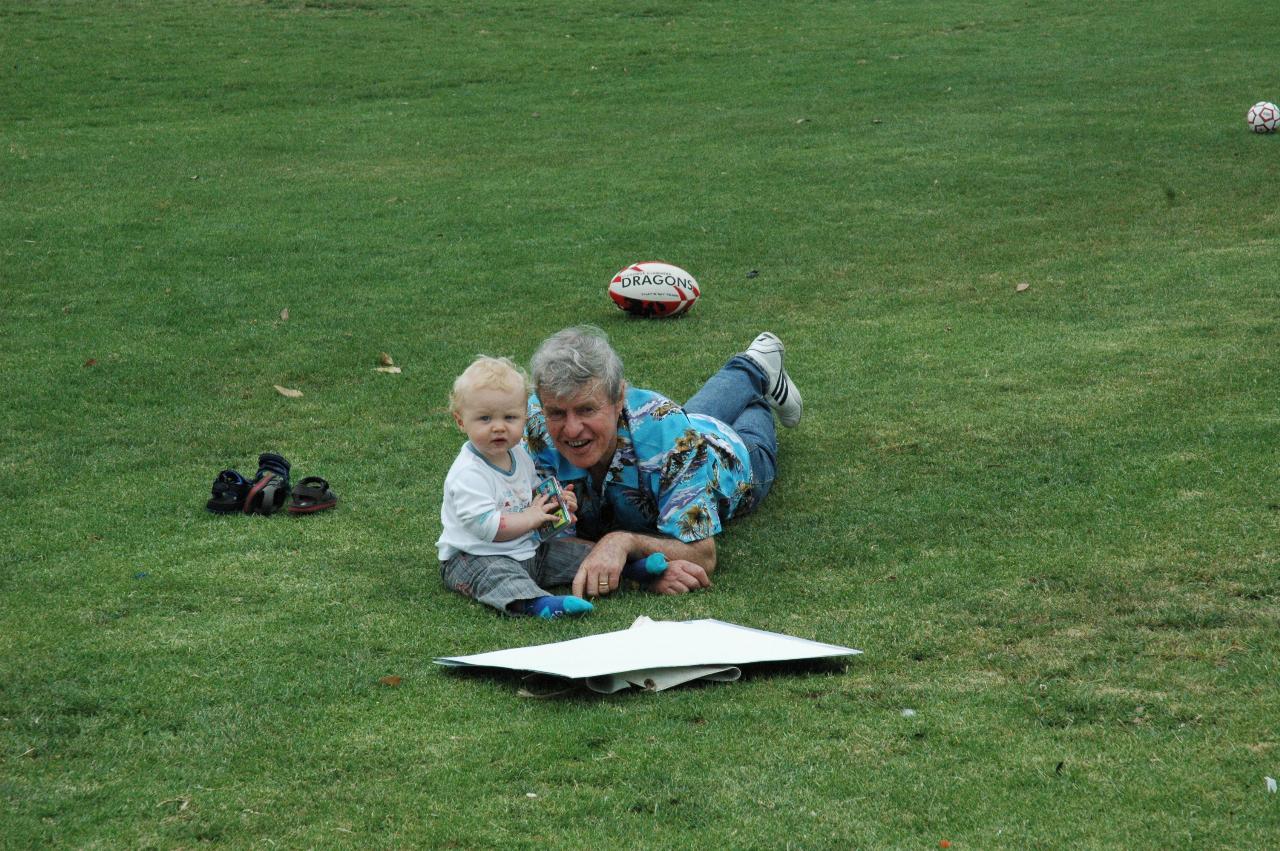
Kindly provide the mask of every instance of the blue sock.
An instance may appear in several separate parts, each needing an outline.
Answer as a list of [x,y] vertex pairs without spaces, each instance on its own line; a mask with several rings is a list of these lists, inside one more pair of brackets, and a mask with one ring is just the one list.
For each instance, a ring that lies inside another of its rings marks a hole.
[[563,615],[576,616],[591,612],[594,607],[590,602],[576,596],[555,596],[549,595],[527,601],[525,605],[525,612],[530,615],[546,619],[553,619]]
[[634,559],[627,562],[622,573],[623,577],[641,582],[648,582],[665,571],[667,567],[667,561],[664,553],[658,552],[641,559]]

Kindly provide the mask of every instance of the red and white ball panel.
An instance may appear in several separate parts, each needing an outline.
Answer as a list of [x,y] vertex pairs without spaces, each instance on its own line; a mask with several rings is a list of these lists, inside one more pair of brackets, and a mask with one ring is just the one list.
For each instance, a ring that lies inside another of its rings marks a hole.
[[1267,133],[1274,132],[1280,124],[1280,111],[1274,103],[1264,101],[1257,103],[1249,109],[1246,118],[1248,125],[1253,132],[1260,133]]
[[643,262],[626,267],[615,274],[608,287],[609,296],[620,309],[632,315],[648,317],[665,317],[676,316],[687,312],[700,297],[700,289],[694,277],[681,268],[663,262]]

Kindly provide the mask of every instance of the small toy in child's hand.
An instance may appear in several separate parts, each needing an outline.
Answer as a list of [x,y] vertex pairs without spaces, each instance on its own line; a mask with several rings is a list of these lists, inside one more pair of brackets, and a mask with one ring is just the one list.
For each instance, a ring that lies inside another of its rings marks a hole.
[[535,497],[542,495],[550,496],[556,503],[549,513],[556,515],[556,521],[544,523],[538,530],[541,537],[546,539],[563,529],[571,523],[569,513],[565,507],[562,495],[562,487],[556,478],[552,477],[540,482],[534,489],[533,493]]

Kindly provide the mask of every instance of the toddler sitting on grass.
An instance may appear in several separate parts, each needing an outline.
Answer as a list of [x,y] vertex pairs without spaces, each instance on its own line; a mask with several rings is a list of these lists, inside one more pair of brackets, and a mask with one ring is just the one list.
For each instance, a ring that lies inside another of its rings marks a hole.
[[[531,457],[522,441],[527,412],[528,386],[526,374],[509,359],[480,356],[455,380],[449,401],[455,422],[468,438],[446,476],[441,511],[442,532],[437,544],[443,583],[457,592],[511,615],[530,615],[549,619],[565,615],[581,615],[593,610],[592,604],[578,596],[554,596],[542,588],[570,584],[592,544],[569,537],[542,539],[538,528],[556,520],[556,499],[533,491],[539,480]],[[564,490],[564,506],[572,518],[578,503],[571,487]]]

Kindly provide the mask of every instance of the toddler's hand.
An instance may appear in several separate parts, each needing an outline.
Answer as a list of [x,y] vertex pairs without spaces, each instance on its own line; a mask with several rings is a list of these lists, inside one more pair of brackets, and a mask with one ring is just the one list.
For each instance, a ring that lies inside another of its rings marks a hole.
[[570,522],[576,522],[576,513],[578,504],[576,495],[573,490],[574,485],[568,485],[563,488],[562,493],[563,505],[569,515]]
[[548,495],[544,494],[536,495],[529,507],[520,513],[532,522],[532,528],[536,528],[547,522],[554,522],[557,518],[555,514],[556,501]]

